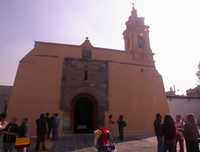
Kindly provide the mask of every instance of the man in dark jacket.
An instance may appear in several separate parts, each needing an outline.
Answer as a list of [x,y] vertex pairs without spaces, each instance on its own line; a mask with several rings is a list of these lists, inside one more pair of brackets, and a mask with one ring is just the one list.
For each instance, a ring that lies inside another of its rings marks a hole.
[[53,140],[57,140],[58,138],[59,128],[60,124],[60,120],[58,116],[58,113],[55,113],[53,119],[52,128],[53,136]]
[[16,124],[17,120],[16,118],[13,118],[11,121],[6,127],[3,132],[4,132],[3,141],[3,146],[4,152],[12,152],[15,147],[16,138],[18,131],[18,125]]
[[154,127],[155,135],[157,138],[157,152],[162,152],[163,146],[163,142],[162,127],[162,118],[160,114],[158,112],[156,115],[156,119],[154,121]]
[[117,121],[119,132],[119,138],[122,142],[124,139],[124,127],[126,127],[126,123],[123,118],[124,118],[123,115],[120,115],[118,121]]
[[46,120],[44,114],[41,114],[39,119],[36,120],[37,134],[36,148],[37,152],[40,148],[40,143],[42,143],[42,149],[45,150],[46,150],[45,141],[45,137],[47,130],[46,124]]
[[163,151],[165,152],[169,151],[170,152],[176,152],[176,130],[175,123],[171,115],[165,115],[164,120],[162,126],[163,142]]
[[28,124],[28,118],[24,118],[20,126],[19,127],[19,133],[18,131],[19,137],[27,137],[28,133],[28,127],[27,122]]
[[51,117],[49,117],[49,113],[46,113],[46,117],[47,129],[47,137],[49,140],[52,132],[53,120],[53,118]]

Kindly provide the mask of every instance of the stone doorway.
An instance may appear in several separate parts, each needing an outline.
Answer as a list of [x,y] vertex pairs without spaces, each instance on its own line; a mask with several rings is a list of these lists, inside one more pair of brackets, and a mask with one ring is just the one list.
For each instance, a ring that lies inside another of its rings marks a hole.
[[97,117],[96,107],[96,103],[95,98],[87,94],[82,94],[77,96],[76,96],[73,101],[74,104],[73,109],[73,117],[72,115],[73,129],[74,133],[92,133],[95,128],[96,124],[95,123],[95,117]]

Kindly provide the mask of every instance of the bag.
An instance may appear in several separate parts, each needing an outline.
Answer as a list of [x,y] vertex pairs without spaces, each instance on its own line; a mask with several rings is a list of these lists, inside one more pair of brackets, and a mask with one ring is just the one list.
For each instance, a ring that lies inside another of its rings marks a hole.
[[15,147],[17,148],[21,148],[26,147],[30,145],[30,138],[28,137],[18,137],[16,138]]

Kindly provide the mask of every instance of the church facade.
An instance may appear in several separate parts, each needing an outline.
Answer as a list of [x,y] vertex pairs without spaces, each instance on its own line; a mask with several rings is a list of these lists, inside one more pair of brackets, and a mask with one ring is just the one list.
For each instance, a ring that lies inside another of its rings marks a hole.
[[92,132],[96,127],[105,126],[105,121],[108,114],[112,114],[116,121],[121,113],[127,122],[127,126],[125,130],[125,135],[130,135],[138,133],[147,134],[153,133],[153,128],[152,124],[156,113],[166,114],[169,111],[166,99],[162,78],[156,69],[153,58],[153,54],[150,47],[149,36],[149,27],[144,24],[144,18],[138,17],[136,9],[133,7],[131,14],[126,24],[126,28],[123,33],[125,45],[125,50],[118,50],[94,47],[87,38],[81,45],[73,45],[44,42],[35,42],[34,48],[20,61],[14,84],[13,91],[8,107],[9,118],[15,116],[19,118],[29,117],[31,125],[31,132],[35,134],[35,120],[42,113],[52,113],[59,112],[62,122],[62,130],[75,133],[80,132]]

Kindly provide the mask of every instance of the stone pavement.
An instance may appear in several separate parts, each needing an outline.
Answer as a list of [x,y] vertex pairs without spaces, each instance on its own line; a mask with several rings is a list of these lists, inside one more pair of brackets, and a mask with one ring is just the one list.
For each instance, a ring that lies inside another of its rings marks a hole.
[[[119,143],[116,144],[116,151],[119,152],[156,152],[156,139],[153,137],[148,138],[139,140],[137,140],[131,141]],[[96,152],[96,149],[93,147],[88,147],[90,148],[86,148],[78,150],[74,150],[73,152]]]
[[70,152],[75,150],[82,149],[86,147],[92,147],[94,142],[94,138],[92,134],[71,134],[66,135],[62,137],[56,141],[54,143],[52,147],[51,148],[50,152]]
[[[93,135],[88,135],[84,134],[78,135],[80,134],[72,134],[74,135],[69,135],[62,137],[58,140],[54,142],[48,140],[46,143],[47,148],[49,151],[50,152],[97,152],[95,148],[93,146]],[[156,152],[156,148],[155,150],[156,145],[156,141],[154,137],[150,137],[152,138],[147,138],[139,140],[128,141],[120,143],[116,143],[115,145],[116,145],[117,152]],[[35,149],[35,145],[34,143],[31,147],[31,152],[35,152],[34,147]],[[1,148],[0,151],[1,152]]]
[[[81,135],[75,134],[77,135],[70,135],[62,137],[57,141],[55,142],[50,150],[50,152],[96,152],[96,150],[93,146],[93,135]],[[116,145],[117,152],[155,152],[156,150],[156,139],[153,137],[149,137],[151,138],[147,138],[139,140],[128,141],[120,143],[116,143],[115,145]]]
[[[53,142],[48,140],[46,143],[46,146],[48,150],[48,152],[97,152],[93,144],[94,143],[93,136],[92,134],[72,134],[70,135],[68,134]],[[118,152],[156,152],[156,144],[157,146],[156,138],[154,137],[150,137],[146,138],[142,137],[144,139],[142,139],[138,137],[128,138],[129,141],[120,142],[116,142],[115,145],[117,150],[115,151]],[[31,152],[35,152],[33,148],[34,146],[33,144]],[[178,145],[177,150],[179,149],[179,146]]]

